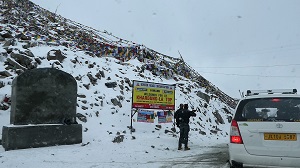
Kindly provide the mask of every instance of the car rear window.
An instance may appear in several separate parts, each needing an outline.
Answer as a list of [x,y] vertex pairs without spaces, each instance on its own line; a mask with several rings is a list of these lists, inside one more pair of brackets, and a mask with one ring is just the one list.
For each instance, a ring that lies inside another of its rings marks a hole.
[[292,98],[288,97],[290,98],[266,98],[248,99],[242,100],[238,106],[234,119],[237,121],[273,121],[296,122],[300,122],[300,98]]

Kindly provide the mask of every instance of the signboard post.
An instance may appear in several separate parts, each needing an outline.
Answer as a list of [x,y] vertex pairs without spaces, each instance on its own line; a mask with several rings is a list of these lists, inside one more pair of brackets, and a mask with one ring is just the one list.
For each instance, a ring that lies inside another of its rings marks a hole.
[[[141,81],[135,81],[134,79],[133,83],[132,96],[132,100],[131,121],[131,131],[132,129],[132,119],[136,112],[138,112],[138,109],[155,109],[166,110],[170,111],[171,110],[175,110],[175,90],[176,84],[166,84],[149,82]],[[142,115],[141,113],[140,118]],[[135,110],[132,109],[137,109]]]

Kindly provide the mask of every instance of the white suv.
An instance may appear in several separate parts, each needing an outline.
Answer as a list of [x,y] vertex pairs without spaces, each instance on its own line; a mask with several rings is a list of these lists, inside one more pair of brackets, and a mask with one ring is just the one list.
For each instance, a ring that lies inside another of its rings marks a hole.
[[300,167],[300,95],[297,95],[297,89],[283,89],[281,90],[267,90],[263,91],[259,90],[248,90],[246,95],[239,102],[235,110],[236,112],[231,123],[229,150],[229,161],[231,167],[281,167]]

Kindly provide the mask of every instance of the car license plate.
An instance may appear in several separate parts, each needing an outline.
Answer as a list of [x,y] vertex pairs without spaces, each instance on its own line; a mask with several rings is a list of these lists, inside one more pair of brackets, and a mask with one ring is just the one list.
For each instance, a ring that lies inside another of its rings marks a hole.
[[276,140],[291,141],[296,141],[297,139],[297,135],[294,133],[264,133],[264,140]]

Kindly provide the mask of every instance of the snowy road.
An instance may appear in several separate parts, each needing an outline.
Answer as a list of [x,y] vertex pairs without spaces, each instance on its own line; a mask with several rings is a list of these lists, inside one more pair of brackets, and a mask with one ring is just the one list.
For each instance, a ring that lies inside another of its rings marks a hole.
[[[14,150],[5,152],[3,148],[0,147],[0,167],[17,168],[30,167],[34,168],[38,165],[43,168],[62,167],[85,168],[138,168],[142,167],[149,168],[223,168],[229,168],[228,159],[228,149],[227,144],[220,144],[222,145],[206,146],[192,145],[190,151],[178,151],[177,149],[158,151],[154,149],[150,151],[151,155],[146,154],[143,152],[134,152],[139,155],[133,155],[123,154],[124,158],[118,157],[117,152],[119,154],[127,150],[116,150],[117,153],[110,153],[108,150],[104,150],[107,157],[101,156],[101,152],[99,150],[95,150],[95,146],[87,146],[83,147],[79,145],[74,145],[60,146],[45,148],[38,148],[19,150]],[[159,152],[165,152],[164,156],[159,153],[158,157],[152,157],[155,155],[154,151]],[[173,154],[177,152],[177,156]],[[140,156],[147,156],[146,158]]]
[[[162,168],[229,168],[228,157],[228,148],[227,144],[223,144],[221,145],[216,146],[212,146],[208,147],[206,146],[204,147],[208,149],[203,154],[199,154],[180,158],[175,158],[171,160],[167,161],[162,161],[164,165],[159,167]],[[156,162],[149,162],[149,164],[154,163],[158,163]],[[197,149],[193,149],[191,150],[195,150]]]

